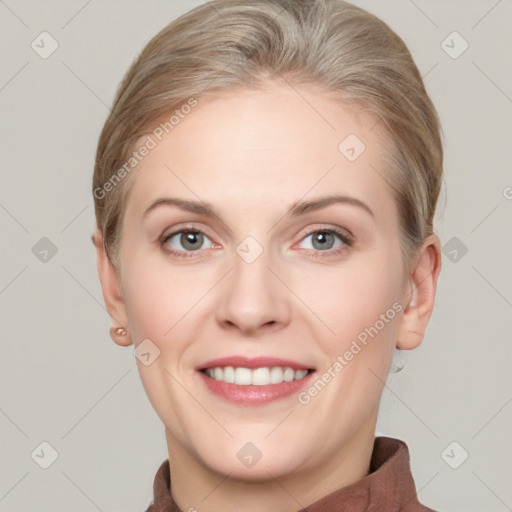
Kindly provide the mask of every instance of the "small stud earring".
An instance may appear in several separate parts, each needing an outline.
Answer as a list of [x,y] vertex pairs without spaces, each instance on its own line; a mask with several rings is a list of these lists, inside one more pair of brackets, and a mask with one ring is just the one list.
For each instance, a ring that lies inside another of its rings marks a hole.
[[126,329],[122,327],[119,327],[115,329],[115,334],[119,336],[125,336],[127,335],[127,331]]

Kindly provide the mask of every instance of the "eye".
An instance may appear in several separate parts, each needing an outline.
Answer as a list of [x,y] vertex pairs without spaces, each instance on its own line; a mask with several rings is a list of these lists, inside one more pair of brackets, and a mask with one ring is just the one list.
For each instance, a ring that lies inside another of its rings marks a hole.
[[352,241],[350,237],[344,233],[332,228],[327,229],[322,229],[314,231],[302,239],[302,242],[306,241],[307,242],[303,248],[323,252],[336,253],[343,249],[352,245]]
[[188,256],[186,252],[196,252],[202,249],[213,247],[213,244],[205,234],[199,230],[183,229],[184,230],[177,231],[165,236],[161,242],[164,249],[173,255],[178,256]]

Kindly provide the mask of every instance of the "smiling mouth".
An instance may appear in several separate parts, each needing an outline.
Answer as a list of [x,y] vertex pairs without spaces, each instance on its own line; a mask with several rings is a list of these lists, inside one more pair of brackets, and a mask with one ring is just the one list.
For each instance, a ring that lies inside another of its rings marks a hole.
[[238,367],[229,366],[221,367],[217,367],[202,369],[201,372],[210,378],[221,382],[243,386],[264,386],[274,384],[281,384],[284,382],[290,382],[303,379],[314,370],[311,369],[299,369],[295,370],[290,367],[282,367],[278,366],[254,368]]

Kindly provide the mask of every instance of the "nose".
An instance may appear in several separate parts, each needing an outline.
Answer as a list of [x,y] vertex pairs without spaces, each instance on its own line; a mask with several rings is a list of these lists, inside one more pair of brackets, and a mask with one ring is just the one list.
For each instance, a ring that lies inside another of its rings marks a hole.
[[286,286],[276,276],[276,270],[269,268],[269,262],[265,251],[255,261],[248,263],[235,252],[233,268],[226,277],[216,309],[217,322],[225,329],[238,330],[240,334],[256,336],[259,332],[267,332],[281,329],[290,322],[290,304]]

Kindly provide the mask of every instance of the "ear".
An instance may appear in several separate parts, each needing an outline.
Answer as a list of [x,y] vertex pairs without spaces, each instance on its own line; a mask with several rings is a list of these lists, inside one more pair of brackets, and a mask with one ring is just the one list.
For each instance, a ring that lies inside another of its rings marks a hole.
[[414,259],[413,267],[407,283],[410,289],[406,291],[404,302],[405,307],[400,321],[397,336],[396,347],[403,350],[410,350],[418,347],[422,341],[433,310],[437,281],[441,268],[441,246],[439,238],[435,235],[429,235]]
[[[112,319],[113,327],[110,331],[111,336],[114,342],[121,346],[128,346],[132,344],[130,333],[128,329],[128,320],[124,301],[121,292],[119,271],[113,266],[108,257],[104,245],[103,235],[100,230],[96,229],[92,237],[97,253],[97,265],[99,277],[101,284],[104,300],[109,314]],[[126,335],[119,335],[115,329],[120,327],[123,327],[127,333]]]

